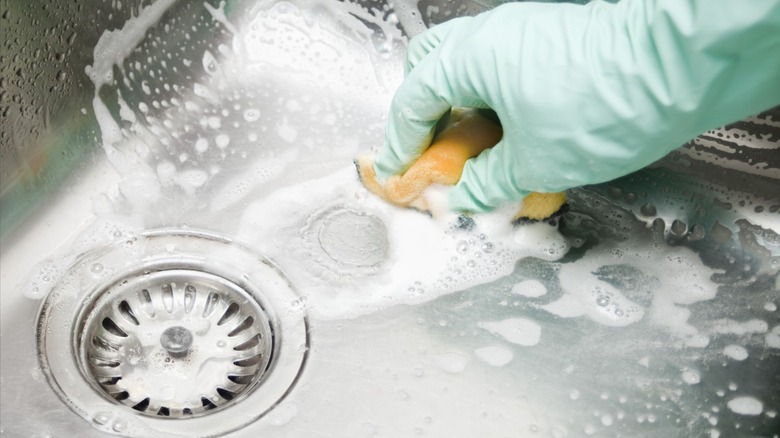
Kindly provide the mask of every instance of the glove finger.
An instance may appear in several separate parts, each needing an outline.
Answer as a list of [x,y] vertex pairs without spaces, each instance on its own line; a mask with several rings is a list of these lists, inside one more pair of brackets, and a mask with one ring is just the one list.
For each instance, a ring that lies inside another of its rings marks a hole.
[[454,27],[471,17],[459,17],[437,25],[414,37],[409,43],[406,53],[404,68],[404,75],[407,76],[415,66],[441,43],[446,39]]
[[380,181],[394,175],[403,173],[424,151],[430,145],[437,122],[452,107],[449,102],[436,96],[428,81],[427,75],[418,74],[421,70],[415,69],[396,91],[391,104],[386,127],[384,145],[377,155],[375,162],[375,169]]
[[375,169],[378,177],[382,180],[404,172],[430,145],[438,121],[454,106],[478,108],[485,107],[484,103],[470,87],[468,80],[463,80],[462,75],[452,75],[444,64],[438,60],[436,52],[432,52],[415,67],[397,90],[391,103],[386,130],[384,146],[379,152],[375,161]]
[[[486,106],[483,99],[473,89],[473,82],[462,66],[463,62],[452,55],[459,46],[464,35],[469,33],[468,24],[472,17],[465,17],[461,19],[454,19],[433,28],[421,35],[419,41],[410,45],[413,52],[408,58],[411,69],[405,79],[396,91],[389,111],[384,145],[375,159],[375,168],[378,178],[382,180],[404,172],[430,145],[437,123],[454,106],[481,108]],[[462,33],[459,37],[456,32]]]
[[521,200],[531,192],[518,186],[515,176],[519,170],[515,168],[514,161],[503,156],[508,149],[503,138],[497,145],[482,152],[479,156],[469,159],[466,163],[460,180],[448,195],[448,203],[451,210],[471,212],[486,212],[498,207]]

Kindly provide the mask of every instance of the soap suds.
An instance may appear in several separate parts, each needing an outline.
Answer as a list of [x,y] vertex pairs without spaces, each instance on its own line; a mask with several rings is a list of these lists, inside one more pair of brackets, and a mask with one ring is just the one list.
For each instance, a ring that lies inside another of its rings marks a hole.
[[478,324],[479,327],[499,336],[511,343],[523,346],[533,346],[539,344],[541,337],[541,328],[539,324],[529,319],[517,317],[499,321],[482,322]]
[[448,373],[454,374],[458,374],[464,371],[469,363],[469,359],[466,355],[456,352],[448,352],[437,355],[435,359],[436,363],[440,368]]
[[776,325],[765,337],[765,343],[768,348],[780,349],[780,325]]
[[[640,249],[631,247],[612,247],[605,245],[601,248],[591,250],[575,262],[561,266],[559,274],[561,285],[566,293],[557,300],[539,307],[562,318],[585,316],[600,324],[617,327],[633,324],[649,316],[649,322],[666,328],[681,338],[692,338],[699,335],[699,330],[687,322],[691,313],[686,305],[713,299],[717,291],[717,286],[710,278],[714,271],[704,265],[694,252],[684,247],[668,247],[644,246]],[[641,282],[637,282],[636,278],[643,278]]]
[[[440,223],[419,212],[394,207],[367,193],[356,177],[354,168],[350,166],[335,174],[282,189],[248,207],[242,219],[239,235],[242,240],[275,260],[306,297],[308,308],[320,317],[333,318],[356,316],[395,304],[419,304],[456,291],[495,280],[512,272],[516,261],[522,257],[535,256],[550,259],[562,256],[565,241],[555,228],[546,224],[532,224],[521,231],[527,236],[538,235],[540,243],[529,248],[519,243],[511,236],[518,231],[511,224],[511,216],[499,213],[475,217],[473,226],[465,230],[452,223]],[[384,226],[389,244],[386,260],[380,266],[364,271],[346,266],[336,273],[326,265],[318,265],[307,245],[317,244],[309,236],[322,231],[311,228],[322,210],[333,207],[370,215],[379,219]]]
[[757,398],[749,396],[740,396],[732,399],[728,401],[727,405],[730,410],[740,415],[753,416],[760,415],[763,411],[763,403]]
[[[95,96],[93,100],[93,107],[102,135],[104,147],[108,147],[122,140],[121,129],[98,94],[104,85],[110,84],[115,80],[113,69],[116,65],[121,71],[125,60],[144,38],[148,29],[160,20],[163,15],[177,0],[158,0],[141,9],[138,15],[129,19],[121,29],[104,31],[94,49],[93,54],[93,63],[87,66],[85,71],[95,86]],[[123,119],[131,118],[125,111]]]
[[723,353],[727,356],[734,360],[738,361],[742,361],[748,358],[748,353],[747,349],[741,346],[737,345],[729,345],[724,348]]
[[526,280],[516,284],[512,287],[511,292],[517,295],[533,298],[539,297],[545,295],[547,292],[546,286],[537,280]]
[[513,360],[514,356],[511,350],[507,348],[499,346],[487,346],[485,347],[479,348],[474,351],[477,357],[489,365],[496,367],[501,367],[506,365]]

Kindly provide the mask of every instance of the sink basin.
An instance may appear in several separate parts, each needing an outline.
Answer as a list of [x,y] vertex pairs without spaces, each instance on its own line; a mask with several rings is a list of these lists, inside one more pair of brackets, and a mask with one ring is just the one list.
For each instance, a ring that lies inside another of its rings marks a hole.
[[8,36],[1,53],[0,288],[1,308],[0,435],[11,437],[196,436],[519,436],[778,437],[780,423],[780,107],[704,134],[646,169],[608,183],[569,190],[569,210],[550,221],[512,225],[500,213],[465,219],[438,219],[390,207],[367,193],[356,178],[351,158],[381,145],[387,108],[401,77],[407,39],[434,24],[487,10],[501,1],[267,1],[3,2],[0,11]]

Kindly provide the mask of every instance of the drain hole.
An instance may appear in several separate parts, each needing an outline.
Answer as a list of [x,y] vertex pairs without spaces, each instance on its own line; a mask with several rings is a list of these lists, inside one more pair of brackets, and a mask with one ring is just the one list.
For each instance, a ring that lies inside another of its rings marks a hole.
[[115,345],[104,338],[100,336],[94,336],[93,339],[93,345],[96,347],[109,352],[116,352],[119,350],[119,346]]
[[102,322],[102,326],[110,333],[116,336],[121,337],[128,337],[127,333],[120,328],[111,318],[105,317]]
[[104,385],[114,385],[121,380],[121,377],[116,376],[118,377],[113,377],[106,379],[98,379],[101,384]]
[[[214,436],[226,430],[237,430],[273,408],[295,387],[309,353],[309,323],[303,308],[289,308],[289,303],[299,299],[290,281],[268,259],[233,245],[231,239],[199,233],[150,231],[129,261],[124,241],[91,252],[64,274],[67,280],[55,285],[39,312],[35,334],[40,369],[59,397],[89,422],[103,429],[114,426],[115,432],[131,434],[148,429],[156,436],[181,435],[184,427],[192,435]],[[89,272],[99,261],[101,266],[122,266],[101,277]],[[133,421],[129,429],[119,422],[120,418]],[[231,254],[227,261],[220,254]]]
[[127,321],[132,323],[137,326],[140,323],[134,314],[132,309],[126,301],[122,301],[118,306],[120,313]]
[[209,294],[207,298],[203,313],[203,317],[208,317],[212,313],[213,313],[219,300],[219,297],[217,293],[212,291]]
[[247,358],[235,361],[233,363],[238,366],[243,367],[249,367],[254,366],[260,363],[262,359],[262,354],[257,354],[257,355]]
[[239,305],[235,302],[231,302],[231,303],[225,311],[221,318],[217,323],[218,327],[222,325],[234,317],[238,313],[239,309]]
[[153,317],[155,316],[154,306],[153,305],[151,295],[147,289],[143,289],[139,294],[140,299],[142,308],[148,316]]
[[141,412],[145,412],[148,408],[150,403],[150,399],[148,397],[135,405],[131,408]]
[[173,288],[171,284],[164,284],[161,286],[162,292],[161,297],[165,308],[168,313],[173,313]]
[[235,393],[223,388],[219,387],[216,390],[218,394],[226,400],[230,400],[233,399],[236,395]]
[[235,383],[243,385],[247,385],[251,383],[253,379],[254,375],[228,375],[228,379]]
[[217,408],[217,405],[215,404],[207,398],[202,396],[201,400],[203,407],[205,410],[209,410]]
[[234,347],[233,350],[238,351],[242,351],[250,349],[260,344],[261,340],[261,336],[259,334],[254,336],[248,340]]
[[101,358],[99,357],[91,356],[90,358],[93,365],[97,367],[106,368],[115,368],[119,366],[121,362]]
[[248,316],[245,320],[241,322],[238,326],[229,333],[228,334],[229,337],[232,337],[243,331],[244,331],[249,328],[254,324],[254,319],[252,316]]
[[184,302],[184,309],[185,313],[190,313],[194,306],[196,293],[197,291],[195,287],[191,285],[187,285],[185,289]]

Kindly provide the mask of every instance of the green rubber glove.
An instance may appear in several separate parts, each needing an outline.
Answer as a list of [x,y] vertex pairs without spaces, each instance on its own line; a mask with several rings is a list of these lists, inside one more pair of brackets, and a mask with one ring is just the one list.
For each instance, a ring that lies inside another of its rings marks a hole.
[[583,5],[539,3],[506,4],[477,16],[454,19],[429,30],[411,40],[407,53],[406,78],[396,92],[390,110],[385,143],[374,164],[380,180],[403,172],[429,146],[436,123],[451,107],[493,108],[500,120],[505,133],[500,143],[467,162],[460,182],[449,192],[450,209],[481,212],[521,199],[530,191],[555,192],[586,184],[604,182],[629,173],[655,161],[697,135],[780,104],[780,0],[624,0],[614,5],[599,0]]

